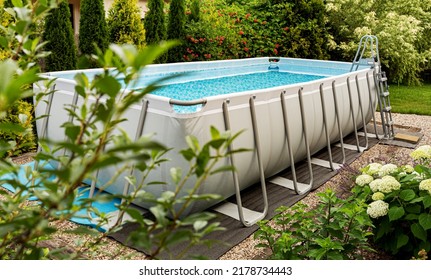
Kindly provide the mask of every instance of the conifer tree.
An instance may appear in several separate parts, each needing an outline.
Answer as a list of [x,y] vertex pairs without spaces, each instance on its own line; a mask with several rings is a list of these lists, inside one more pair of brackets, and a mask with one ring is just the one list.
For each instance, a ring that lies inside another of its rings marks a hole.
[[[185,5],[185,0],[172,0],[170,6],[169,19],[167,31],[167,40],[176,40],[183,41],[185,38],[185,26],[186,22]],[[181,46],[173,48],[168,52],[168,62],[176,62],[181,60],[182,54],[181,50]]]
[[43,40],[47,42],[44,49],[52,53],[45,59],[45,71],[55,71],[76,69],[77,58],[75,41],[74,40],[74,34],[70,20],[70,13],[68,3],[64,0],[63,0],[56,9],[53,9],[46,19],[45,24],[45,28],[43,34]]
[[133,44],[141,47],[145,45],[145,32],[143,24],[141,21],[140,10],[136,0],[115,0],[113,4],[108,13],[107,23],[108,27],[109,35],[109,40],[111,43],[124,44]]
[[198,22],[200,19],[200,1],[198,0],[192,0],[192,2],[190,8],[191,11],[190,16],[190,20],[193,21]]
[[[163,0],[149,0],[147,6],[148,4],[148,10],[145,17],[144,21],[146,44],[156,44],[162,41],[166,40],[166,28],[165,23],[164,4]],[[159,57],[156,62],[162,63],[166,61],[166,55],[162,55],[164,56]]]
[[103,51],[107,50],[108,44],[108,35],[105,17],[104,3],[103,0],[81,0],[80,15],[79,40],[79,49],[81,54],[85,54],[90,55],[95,53],[95,48],[94,44]]

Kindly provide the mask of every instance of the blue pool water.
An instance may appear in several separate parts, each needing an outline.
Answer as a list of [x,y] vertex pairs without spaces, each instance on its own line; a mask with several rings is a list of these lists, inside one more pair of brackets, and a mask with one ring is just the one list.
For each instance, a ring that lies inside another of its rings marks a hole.
[[[325,76],[292,73],[288,72],[270,71],[262,72],[238,75],[222,77],[178,83],[168,84],[159,89],[155,90],[152,94],[169,98],[186,101],[199,99],[211,96],[256,90],[298,83],[301,83],[324,78]],[[199,110],[199,106],[174,106],[175,111],[182,113],[191,113]]]
[[265,72],[248,74],[193,81],[183,83],[169,84],[153,92],[153,94],[179,100],[193,100],[218,95],[263,89],[298,83],[301,83],[323,78],[323,76],[299,74],[284,72],[269,71]]

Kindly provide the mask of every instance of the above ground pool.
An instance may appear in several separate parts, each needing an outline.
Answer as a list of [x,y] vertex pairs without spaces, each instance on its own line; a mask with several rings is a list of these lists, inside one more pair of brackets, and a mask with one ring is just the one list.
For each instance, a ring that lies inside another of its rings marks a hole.
[[[121,127],[133,137],[138,129],[141,110],[145,110],[145,122],[143,126],[143,134],[155,133],[155,139],[172,149],[167,156],[171,160],[150,174],[148,181],[159,181],[170,182],[170,169],[175,166],[187,170],[189,165],[177,152],[187,146],[185,140],[186,135],[195,135],[202,144],[210,140],[210,126],[214,126],[221,131],[230,130],[234,133],[243,131],[233,144],[231,149],[246,148],[252,152],[236,154],[231,158],[227,158],[219,165],[235,164],[238,173],[222,173],[211,176],[199,189],[199,193],[219,194],[224,199],[236,194],[240,201],[239,191],[260,181],[265,186],[265,180],[299,161],[306,159],[326,146],[340,140],[340,136],[349,134],[361,127],[370,120],[376,107],[376,86],[374,80],[374,69],[366,66],[350,73],[352,63],[299,59],[267,58],[258,58],[222,61],[179,63],[148,66],[133,86],[138,89],[163,76],[181,73],[179,77],[168,81],[162,88],[145,97],[145,106],[138,104],[126,113],[127,120]],[[64,106],[74,101],[74,75],[79,71],[49,72],[47,78],[56,78],[49,119],[45,137],[59,141],[63,140],[64,131],[61,125],[69,119]],[[221,201],[200,201],[192,204],[187,213],[202,211]],[[108,183],[115,169],[102,169],[98,176],[99,184]],[[148,186],[147,190],[158,196],[164,190],[174,189],[172,184],[153,186]],[[122,193],[126,182],[120,179],[106,189],[112,193]],[[37,116],[45,115],[47,107],[43,101],[36,109]],[[99,69],[78,70],[87,74],[90,78],[102,70]],[[43,121],[39,119],[37,132],[41,133]],[[295,190],[299,193],[307,192],[307,188],[299,190],[295,184]],[[267,198],[263,187],[262,202]],[[148,207],[148,205],[136,202],[139,206]],[[190,188],[195,183],[191,179]]]

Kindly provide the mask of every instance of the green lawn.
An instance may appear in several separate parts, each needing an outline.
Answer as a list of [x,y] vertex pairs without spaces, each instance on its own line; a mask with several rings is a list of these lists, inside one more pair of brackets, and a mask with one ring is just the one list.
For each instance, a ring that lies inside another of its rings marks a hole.
[[390,99],[392,108],[392,112],[399,113],[411,114],[426,115],[431,115],[431,83],[420,86],[414,86],[390,85],[389,89],[390,95]]

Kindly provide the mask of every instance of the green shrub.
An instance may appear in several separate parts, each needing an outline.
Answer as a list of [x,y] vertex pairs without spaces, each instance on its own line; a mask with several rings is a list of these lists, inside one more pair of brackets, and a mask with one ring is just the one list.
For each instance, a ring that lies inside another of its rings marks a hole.
[[[166,28],[165,21],[164,4],[164,0],[149,0],[147,4],[148,10],[144,19],[145,35],[145,40],[148,45],[154,44],[158,44],[166,39]],[[168,56],[164,55],[155,60],[160,63],[166,62]]]
[[[329,36],[325,26],[324,3],[320,0],[282,1],[231,1],[227,2],[223,0],[213,1],[201,0],[202,8],[200,22],[193,21],[190,17],[187,26],[187,41],[183,53],[183,60],[229,59],[265,56],[284,56],[305,58],[322,59],[329,58],[327,53]],[[191,5],[188,12],[191,14]]]
[[35,150],[36,145],[36,141],[35,136],[33,132],[33,107],[31,104],[24,101],[16,101],[6,112],[6,116],[0,119],[0,124],[2,125],[11,124],[15,126],[15,129],[11,128],[7,129],[5,128],[0,131],[0,139],[10,144],[11,149],[7,152],[6,156],[17,156],[24,153]]
[[368,237],[372,234],[368,231],[372,224],[366,212],[366,205],[362,199],[352,196],[345,200],[337,198],[335,194],[331,189],[327,189],[326,191],[318,194],[320,201],[316,209],[308,210],[306,205],[300,202],[289,208],[283,206],[277,209],[277,215],[273,218],[274,224],[267,221],[258,222],[259,228],[254,237],[260,241],[257,247],[269,248],[271,252],[271,259],[306,259],[317,260],[326,259],[330,260],[339,259],[356,259],[361,258],[361,251],[373,251],[368,244]]
[[[169,13],[167,31],[167,40],[177,40],[182,43],[185,39],[185,25],[186,21],[185,6],[185,0],[172,0],[170,4],[170,8]],[[180,46],[171,49],[168,53],[168,62],[177,62],[182,60],[182,55],[181,50],[184,49]]]
[[43,39],[46,43],[44,49],[52,54],[45,59],[45,71],[54,71],[71,70],[76,69],[77,57],[76,48],[74,38],[74,34],[70,20],[70,13],[67,1],[61,1],[58,8],[52,10],[50,14],[46,19],[45,24],[45,29],[43,35]]
[[419,163],[414,167],[409,165],[399,166],[392,164],[371,163],[362,169],[363,173],[356,178],[354,191],[360,196],[366,198],[369,204],[367,212],[372,219],[374,226],[374,242],[375,246],[384,250],[398,258],[409,259],[413,256],[418,256],[419,251],[424,250],[429,254],[431,247],[430,237],[431,233],[431,170],[430,166],[431,154],[431,146],[427,145],[420,147],[411,153],[411,157]]
[[385,0],[381,1],[369,0],[364,1],[344,0],[328,0],[326,6],[329,27],[332,39],[331,40],[331,58],[352,61],[360,39],[363,35],[370,34],[375,35],[379,38],[380,56],[381,60],[391,82],[395,83],[414,84],[420,83],[420,72],[431,69],[430,61],[431,57],[431,44],[429,37],[431,30],[430,22],[431,18],[431,7],[428,1],[415,0],[409,1],[408,6],[404,0]]
[[[103,0],[82,0],[80,8],[79,42],[79,50],[82,55],[90,55],[96,53],[96,45],[103,53],[107,48],[109,43],[108,40],[108,32],[105,19],[105,15],[104,4]],[[94,62],[89,65],[91,67],[98,67]]]
[[141,21],[141,17],[140,10],[137,4],[137,0],[115,0],[112,6],[109,11],[108,15],[107,22],[109,33],[109,39],[111,43],[124,44],[133,44],[139,47],[143,47],[145,44],[145,32],[143,24]]
[[198,22],[200,19],[200,0],[192,0],[190,7],[189,20],[192,21]]

